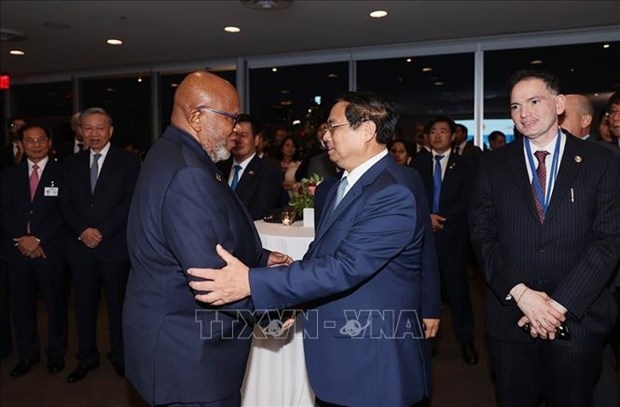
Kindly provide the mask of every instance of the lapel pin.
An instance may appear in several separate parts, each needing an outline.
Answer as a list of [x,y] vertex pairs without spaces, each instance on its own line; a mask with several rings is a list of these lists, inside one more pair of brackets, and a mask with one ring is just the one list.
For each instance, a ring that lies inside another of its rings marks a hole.
[[574,158],[574,159],[576,163],[580,163],[582,160],[581,156],[577,155]]
[[222,177],[220,173],[216,173],[216,179],[220,182],[222,181]]

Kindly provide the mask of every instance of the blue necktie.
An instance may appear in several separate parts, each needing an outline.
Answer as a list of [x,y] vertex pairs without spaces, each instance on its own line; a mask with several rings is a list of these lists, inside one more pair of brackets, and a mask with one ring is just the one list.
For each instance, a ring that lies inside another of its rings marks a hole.
[[345,191],[348,185],[347,177],[345,175],[340,181],[337,192],[335,203],[333,209],[334,210],[335,210],[343,198],[345,194]]
[[441,191],[442,178],[441,161],[444,157],[444,155],[435,155],[435,166],[433,175],[434,183],[434,187],[432,209],[432,213],[438,213],[439,209],[439,206]]
[[101,154],[96,152],[93,156],[93,162],[90,168],[91,193],[94,193],[94,190],[97,182],[99,169],[98,161],[101,156]]
[[239,173],[242,168],[240,165],[235,165],[234,167],[234,171],[233,178],[231,184],[231,188],[234,192],[235,191],[238,185],[239,181]]

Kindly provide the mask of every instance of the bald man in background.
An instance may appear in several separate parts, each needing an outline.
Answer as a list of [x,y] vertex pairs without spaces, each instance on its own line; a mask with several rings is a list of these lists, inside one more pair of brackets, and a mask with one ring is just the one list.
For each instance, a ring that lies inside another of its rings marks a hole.
[[[252,322],[231,310],[224,313],[205,305],[198,305],[188,284],[190,279],[185,270],[194,267],[222,267],[226,265],[215,252],[216,243],[220,243],[253,267],[280,264],[288,260],[287,256],[262,249],[259,236],[249,215],[215,164],[229,157],[239,131],[239,97],[233,86],[219,77],[202,70],[187,76],[175,92],[171,124],[151,148],[144,162],[131,205],[128,223],[128,243],[132,266],[125,298],[123,326],[125,331],[126,376],[150,405],[240,406],[240,392],[251,342]],[[250,300],[236,302],[235,307],[240,310],[253,308]]]
[[590,133],[593,119],[594,109],[592,104],[586,96],[578,94],[568,94],[566,97],[566,106],[564,112],[559,115],[559,123],[562,128],[578,138],[585,140],[594,140]]

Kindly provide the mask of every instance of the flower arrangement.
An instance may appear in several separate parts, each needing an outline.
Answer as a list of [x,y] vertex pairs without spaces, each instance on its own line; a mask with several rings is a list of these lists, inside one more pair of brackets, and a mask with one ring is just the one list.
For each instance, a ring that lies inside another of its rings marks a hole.
[[313,174],[310,178],[303,178],[299,186],[295,191],[293,196],[288,204],[295,209],[297,213],[301,213],[304,208],[314,208],[314,197],[316,188],[323,180],[323,178],[317,174]]

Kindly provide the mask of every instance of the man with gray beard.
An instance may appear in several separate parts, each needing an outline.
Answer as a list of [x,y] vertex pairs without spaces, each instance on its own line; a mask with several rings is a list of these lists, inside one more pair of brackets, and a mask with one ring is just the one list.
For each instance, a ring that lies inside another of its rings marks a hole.
[[[225,264],[215,252],[216,243],[221,243],[246,262],[255,266],[276,264],[288,260],[287,256],[263,250],[251,218],[214,163],[228,158],[238,131],[239,98],[233,86],[219,77],[204,71],[188,74],[175,93],[171,123],[146,157],[131,205],[128,223],[128,243],[132,266],[126,293],[123,323],[125,336],[126,376],[150,405],[235,406],[240,405],[240,391],[250,346],[252,322],[231,312],[217,312],[211,307],[197,304],[188,283],[191,279],[185,271],[192,267],[221,267]],[[233,308],[251,309],[251,301],[239,301]]]

